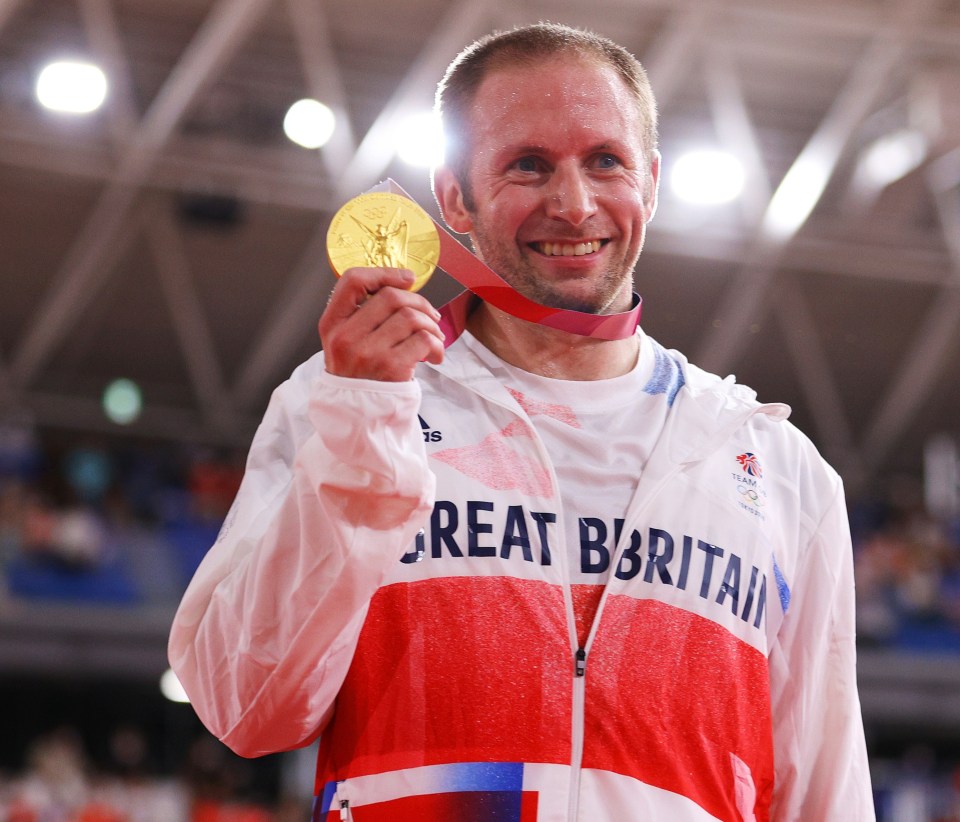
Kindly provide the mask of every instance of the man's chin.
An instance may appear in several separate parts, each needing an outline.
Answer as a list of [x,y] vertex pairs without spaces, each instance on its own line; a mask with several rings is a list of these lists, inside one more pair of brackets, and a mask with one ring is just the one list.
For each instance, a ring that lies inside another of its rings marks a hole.
[[580,300],[561,299],[555,300],[545,304],[549,307],[566,310],[575,311],[588,314],[600,314],[605,313],[600,306],[592,303]]
[[552,292],[541,292],[536,294],[524,294],[531,299],[540,304],[550,308],[575,311],[587,314],[611,314],[629,310],[629,302],[624,309],[617,308],[618,300],[605,299],[594,294],[586,295]]

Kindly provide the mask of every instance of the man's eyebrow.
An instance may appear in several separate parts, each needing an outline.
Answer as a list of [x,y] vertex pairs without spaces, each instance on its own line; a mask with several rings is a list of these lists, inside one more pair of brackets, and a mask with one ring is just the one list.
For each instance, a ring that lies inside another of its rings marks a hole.
[[504,144],[501,148],[499,153],[510,154],[547,154],[551,152],[547,147],[541,144]]
[[606,140],[597,144],[589,149],[590,152],[595,152],[608,151],[622,153],[630,148],[630,144],[626,141],[616,140]]

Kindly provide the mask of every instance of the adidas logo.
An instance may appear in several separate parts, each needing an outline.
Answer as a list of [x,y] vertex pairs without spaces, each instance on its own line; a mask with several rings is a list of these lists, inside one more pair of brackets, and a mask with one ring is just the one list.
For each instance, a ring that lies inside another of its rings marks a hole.
[[418,415],[419,421],[422,431],[423,438],[425,443],[436,442],[442,441],[442,433],[438,430],[432,430],[422,416]]

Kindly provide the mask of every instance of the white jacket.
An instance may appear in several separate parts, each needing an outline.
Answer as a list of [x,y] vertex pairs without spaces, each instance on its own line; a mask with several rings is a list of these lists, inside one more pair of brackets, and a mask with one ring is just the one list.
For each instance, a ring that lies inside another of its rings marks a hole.
[[587,643],[579,650],[555,478],[550,461],[524,411],[463,344],[452,344],[442,366],[420,365],[415,381],[399,384],[340,378],[324,372],[322,354],[306,362],[277,390],[253,443],[243,484],[223,531],[184,595],[170,638],[170,660],[207,728],[237,752],[252,757],[307,744],[322,732],[315,819],[558,822],[694,821],[868,822],[874,815],[855,675],[854,610],[851,548],[841,482],[805,437],[786,421],[786,406],[758,404],[750,390],[697,369],[675,352],[668,352],[677,376],[673,408],[623,520],[606,523],[612,571]]

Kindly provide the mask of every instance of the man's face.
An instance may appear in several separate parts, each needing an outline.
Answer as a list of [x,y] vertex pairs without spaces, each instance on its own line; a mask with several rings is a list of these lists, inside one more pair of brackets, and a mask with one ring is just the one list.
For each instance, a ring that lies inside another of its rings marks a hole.
[[468,232],[481,259],[524,295],[546,305],[603,314],[629,309],[632,289],[632,272],[643,245],[646,225],[655,210],[659,163],[657,151],[644,152],[641,142],[641,123],[636,100],[614,69],[599,62],[568,57],[549,58],[531,67],[509,66],[492,71],[480,85],[471,110],[467,173],[471,189],[471,209],[466,206],[460,185],[449,170],[438,170],[435,183],[443,214],[454,231]]

